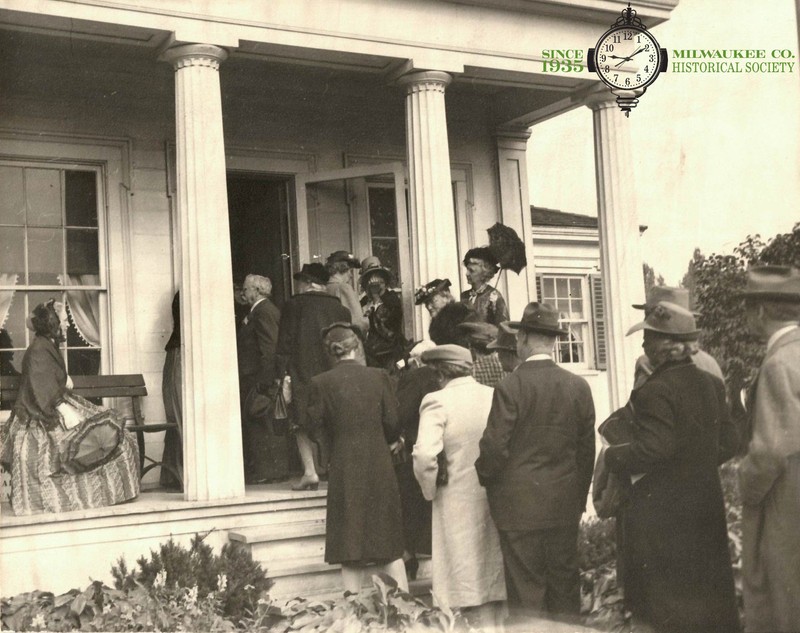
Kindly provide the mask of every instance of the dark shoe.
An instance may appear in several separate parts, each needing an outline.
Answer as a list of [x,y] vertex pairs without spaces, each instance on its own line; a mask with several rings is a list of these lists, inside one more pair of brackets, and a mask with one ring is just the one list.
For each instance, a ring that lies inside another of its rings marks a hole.
[[416,580],[418,571],[419,565],[418,559],[414,558],[409,559],[404,561],[407,577],[408,580]]
[[302,477],[298,483],[292,486],[292,491],[301,491],[310,490],[314,491],[318,490],[319,486],[319,480],[314,481],[306,478]]

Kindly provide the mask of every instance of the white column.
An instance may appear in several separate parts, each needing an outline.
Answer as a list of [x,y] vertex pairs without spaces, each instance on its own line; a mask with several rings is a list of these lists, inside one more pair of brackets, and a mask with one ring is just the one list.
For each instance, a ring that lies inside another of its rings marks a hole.
[[212,500],[243,496],[244,490],[235,326],[234,322],[231,261],[219,65],[228,55],[223,48],[205,44],[189,44],[168,49],[162,56],[175,67],[178,228],[181,246],[181,315],[183,370],[183,433],[185,494],[186,500]]
[[641,353],[641,336],[625,337],[626,331],[643,317],[643,313],[632,308],[632,304],[642,302],[644,295],[640,238],[630,147],[629,122],[618,107],[613,94],[596,96],[587,104],[593,112],[596,181],[601,258],[601,272],[604,295],[604,310],[606,329],[610,404],[613,411],[627,403],[632,388],[635,361]]
[[[444,92],[452,77],[448,73],[435,71],[409,73],[397,81],[407,87],[406,108],[407,149],[409,174],[409,194],[412,222],[412,239],[416,241],[414,252],[414,283],[419,286],[436,278],[448,278],[455,284],[459,278],[460,271],[454,210]],[[428,313],[423,309],[417,316],[417,335],[427,338]]]
[[526,152],[528,139],[532,133],[527,127],[499,128],[496,133],[501,210],[501,222],[507,226],[513,228],[524,242],[527,262],[527,266],[518,275],[511,270],[504,273],[507,283],[507,300],[511,318],[516,320],[520,317],[526,305],[536,297],[536,292],[532,229],[528,184]]

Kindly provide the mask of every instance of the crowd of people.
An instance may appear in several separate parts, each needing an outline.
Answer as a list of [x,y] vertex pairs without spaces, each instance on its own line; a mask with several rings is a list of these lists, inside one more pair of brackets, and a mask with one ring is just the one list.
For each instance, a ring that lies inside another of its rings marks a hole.
[[[489,249],[472,249],[463,260],[471,288],[456,301],[448,279],[436,279],[416,290],[415,302],[430,311],[429,339],[411,344],[402,335],[402,306],[390,273],[375,256],[360,262],[346,251],[333,252],[325,264],[307,263],[294,276],[296,292],[279,311],[270,299],[270,279],[248,274],[240,293],[246,306],[237,327],[245,473],[248,483],[286,480],[292,470],[289,438],[294,438],[302,474],[294,490],[316,490],[322,477],[328,480],[325,561],[340,565],[345,590],[359,591],[367,569],[378,567],[405,589],[417,573],[420,553],[432,557],[432,592],[437,605],[459,610],[476,629],[523,626],[532,616],[579,622],[578,534],[591,483],[597,511],[617,519],[618,578],[635,625],[666,633],[741,631],[718,466],[732,457],[743,443],[731,413],[720,365],[697,345],[700,332],[685,289],[656,286],[640,306],[645,316],[627,334],[643,333],[643,355],[631,369],[635,384],[628,403],[598,427],[603,447],[596,462],[594,402],[587,381],[553,362],[555,342],[566,334],[556,309],[547,303],[529,302],[518,320],[511,320],[502,294],[488,283],[498,271]],[[743,501],[743,585],[747,632],[800,631],[800,269],[769,266],[750,269],[743,294],[749,331],[766,345],[766,355],[746,405],[753,415],[738,478]],[[35,308],[29,325],[36,335],[24,358],[21,387],[10,424],[3,426],[3,461],[11,467],[15,513],[51,512],[118,503],[138,494],[137,449],[113,413],[73,396],[59,349],[65,323],[53,301]],[[180,421],[179,295],[172,302],[176,329],[167,346],[163,393],[168,418]],[[90,455],[78,445],[93,424],[118,439]],[[165,444],[165,460],[178,468],[182,460],[175,436]],[[351,276],[359,269],[360,299]],[[180,485],[162,472],[162,483]]]

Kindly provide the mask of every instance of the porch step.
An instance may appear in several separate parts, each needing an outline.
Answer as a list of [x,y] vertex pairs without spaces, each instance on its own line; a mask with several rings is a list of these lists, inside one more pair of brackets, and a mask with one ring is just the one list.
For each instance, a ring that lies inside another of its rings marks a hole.
[[[297,597],[320,599],[335,599],[342,596],[340,566],[327,564],[324,560],[326,526],[324,518],[311,520],[293,521],[236,529],[228,532],[229,540],[249,547],[254,559],[262,564],[270,578],[274,580],[274,585],[270,593],[272,597],[280,602]],[[413,594],[424,598],[430,594],[431,560],[425,556],[420,561],[417,581],[412,581],[410,588]]]

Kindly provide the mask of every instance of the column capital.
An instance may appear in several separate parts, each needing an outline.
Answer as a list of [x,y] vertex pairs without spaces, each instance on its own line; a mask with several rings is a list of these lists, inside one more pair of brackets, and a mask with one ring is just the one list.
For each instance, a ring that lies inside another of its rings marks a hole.
[[416,71],[403,75],[397,79],[398,85],[407,87],[408,93],[432,90],[443,92],[448,85],[452,82],[452,77],[449,73],[441,71]]
[[612,108],[619,108],[620,99],[625,100],[631,100],[635,103],[639,97],[644,93],[644,89],[632,90],[614,90],[606,89],[602,91],[592,93],[584,99],[584,104],[595,112]]
[[168,63],[172,64],[175,70],[190,66],[204,66],[211,67],[218,71],[220,63],[226,60],[228,56],[227,50],[221,47],[210,44],[183,44],[166,49],[159,57],[159,59]]
[[526,126],[516,125],[510,126],[500,126],[496,129],[494,134],[498,148],[509,149],[526,150],[528,141],[531,135],[531,129]]

